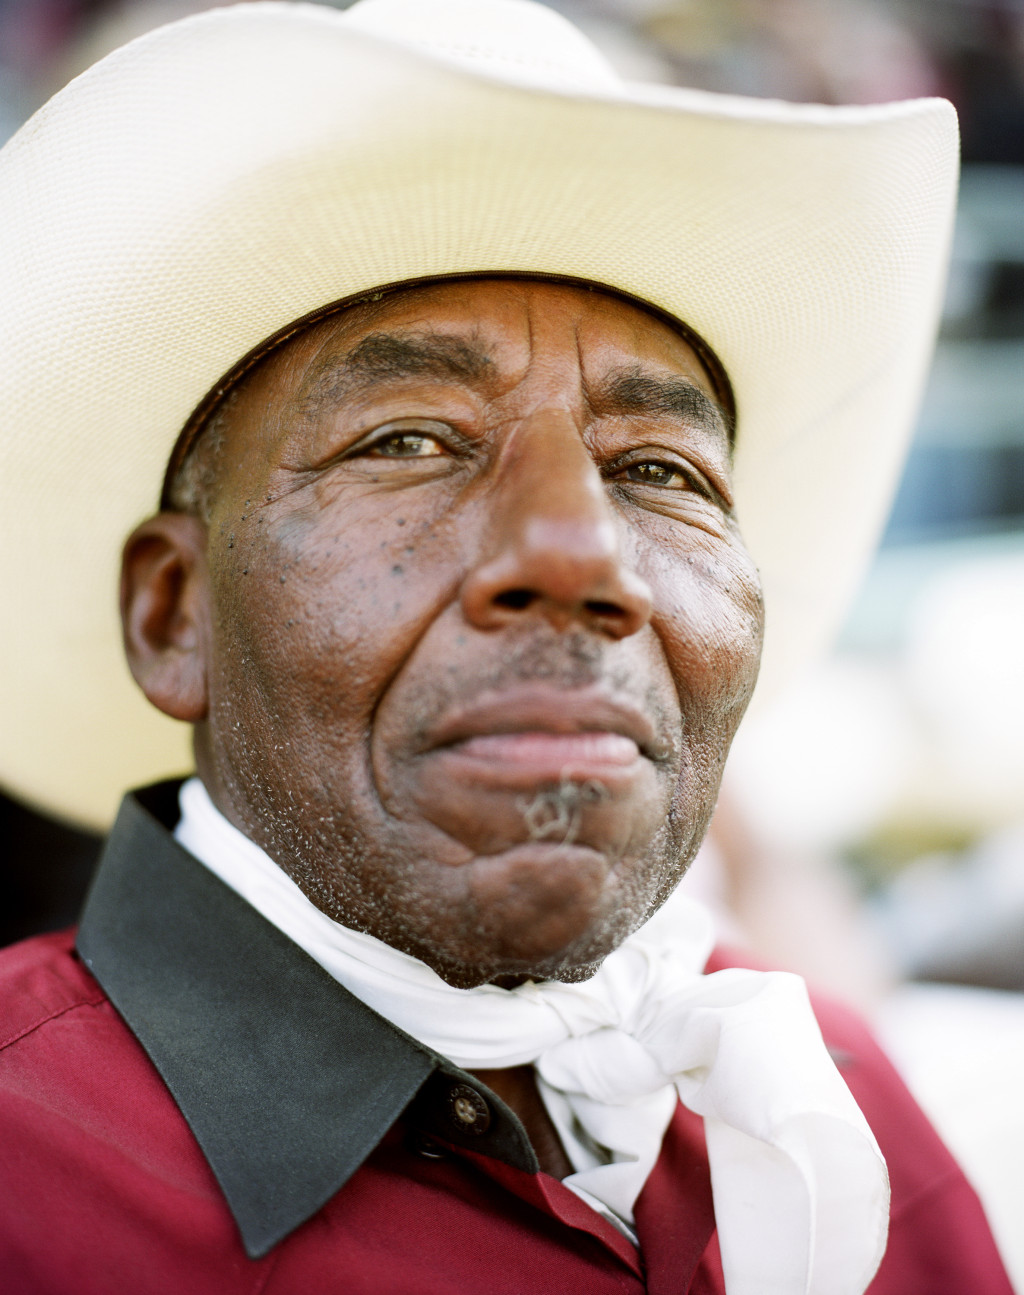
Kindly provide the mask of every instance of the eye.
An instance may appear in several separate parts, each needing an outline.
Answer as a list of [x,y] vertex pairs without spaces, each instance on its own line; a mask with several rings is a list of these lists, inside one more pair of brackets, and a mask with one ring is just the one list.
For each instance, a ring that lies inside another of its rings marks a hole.
[[460,457],[464,449],[464,439],[449,423],[429,417],[414,415],[409,417],[392,419],[379,425],[366,434],[343,457],[352,460],[367,458],[411,461],[428,459]]
[[366,448],[364,452],[373,456],[404,459],[434,457],[446,453],[445,448],[435,436],[423,431],[394,431],[381,436]]
[[693,483],[685,474],[671,465],[655,461],[643,461],[629,464],[624,471],[625,478],[632,482],[674,489],[693,489]]
[[728,512],[731,506],[704,472],[695,467],[686,457],[671,450],[649,445],[638,446],[605,466],[606,478],[620,486],[640,506],[655,509],[681,507],[689,508],[697,500],[704,500]]
[[374,481],[387,479],[393,484],[431,481],[458,467],[468,454],[466,437],[448,422],[420,415],[412,415],[405,417],[393,418],[372,427],[354,444],[330,461],[328,465],[345,464],[350,472],[369,473]]

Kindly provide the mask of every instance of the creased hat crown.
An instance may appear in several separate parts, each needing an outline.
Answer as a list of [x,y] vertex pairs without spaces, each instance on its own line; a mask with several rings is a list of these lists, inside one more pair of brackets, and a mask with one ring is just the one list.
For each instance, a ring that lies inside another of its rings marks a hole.
[[609,63],[587,37],[557,12],[530,0],[449,0],[441,6],[416,0],[361,0],[345,13],[351,28],[417,49],[464,67],[521,84],[566,91],[614,92],[621,82]]

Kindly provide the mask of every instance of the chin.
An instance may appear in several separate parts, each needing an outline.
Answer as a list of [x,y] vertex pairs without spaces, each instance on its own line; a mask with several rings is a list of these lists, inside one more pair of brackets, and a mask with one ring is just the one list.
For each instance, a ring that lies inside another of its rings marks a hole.
[[[494,931],[493,914],[474,925],[481,938],[469,949],[462,939],[453,940],[442,947],[408,949],[449,984],[462,989],[493,982],[507,988],[526,981],[556,980],[569,983],[585,981],[596,974],[606,957],[622,943],[640,922],[630,910],[620,906],[606,914],[591,914],[586,922],[577,913],[569,931],[563,914],[561,921],[553,915],[527,929]],[[480,927],[491,927],[491,939],[486,938]]]
[[510,989],[527,982],[558,981],[565,983],[583,983],[595,975],[612,949],[589,961],[579,961],[572,957],[534,963],[525,961],[513,968],[503,964],[496,964],[492,967],[469,966],[465,964],[444,962],[428,963],[440,978],[453,987],[465,989],[491,984]]

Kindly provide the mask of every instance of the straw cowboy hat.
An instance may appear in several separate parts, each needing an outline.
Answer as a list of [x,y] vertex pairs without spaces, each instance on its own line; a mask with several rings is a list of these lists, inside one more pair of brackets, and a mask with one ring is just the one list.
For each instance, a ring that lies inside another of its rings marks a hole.
[[740,526],[763,575],[768,613],[763,686],[771,691],[829,637],[863,568],[890,500],[934,339],[954,204],[957,159],[955,113],[943,100],[830,109],[623,83],[584,37],[557,14],[526,0],[366,0],[346,12],[287,2],[243,4],[174,22],[119,49],[63,89],[0,152],[0,358],[1,586],[7,611],[0,655],[0,781],[32,801],[89,824],[107,822],[124,787],[189,768],[188,732],[147,705],[121,662],[116,596],[119,545],[130,527],[154,509],[168,456],[189,416],[245,355],[301,317],[356,293],[418,278],[493,271],[551,275],[605,284],[685,321],[717,353],[733,385],[738,422],[734,469]]

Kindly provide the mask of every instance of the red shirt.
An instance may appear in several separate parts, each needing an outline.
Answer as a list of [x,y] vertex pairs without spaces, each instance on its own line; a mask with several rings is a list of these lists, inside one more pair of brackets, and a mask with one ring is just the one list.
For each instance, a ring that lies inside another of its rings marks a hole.
[[[69,934],[39,937],[0,953],[0,1292],[11,1295],[302,1295],[333,1291],[351,1295],[640,1295],[722,1295],[722,1285],[701,1120],[680,1106],[635,1211],[641,1253],[562,1184],[539,1171],[519,1123],[488,1089],[369,1011],[179,847],[138,800],[129,800],[113,836],[83,923],[80,958]],[[977,1198],[894,1072],[857,1019],[834,1005],[815,1002],[823,1034],[887,1156],[893,1191],[890,1245],[870,1295],[1013,1295]],[[453,1085],[476,1088],[485,1115],[477,1131],[458,1131],[447,1117]]]

